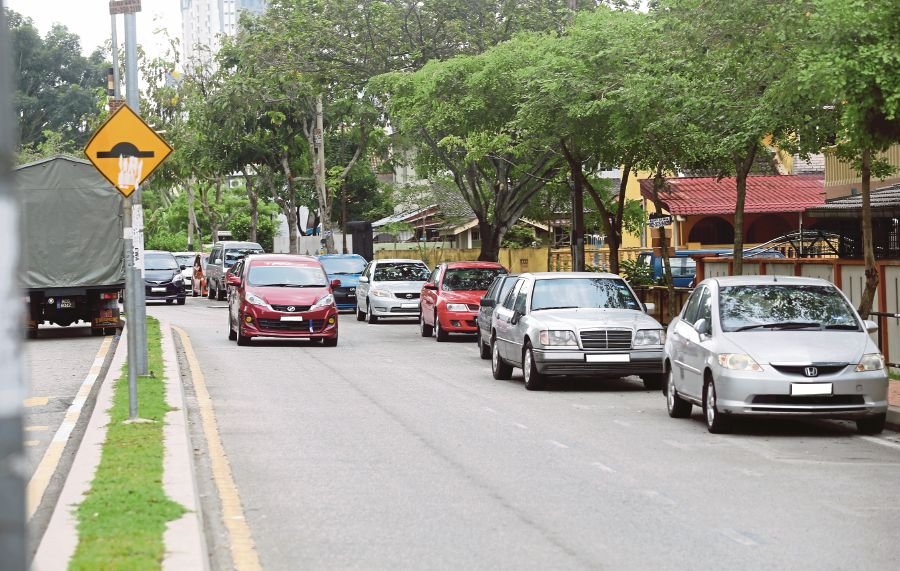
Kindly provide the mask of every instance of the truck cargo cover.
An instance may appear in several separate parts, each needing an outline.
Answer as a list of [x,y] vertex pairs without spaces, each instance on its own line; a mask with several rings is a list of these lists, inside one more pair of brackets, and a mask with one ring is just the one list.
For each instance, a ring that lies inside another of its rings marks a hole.
[[64,156],[59,156],[19,167],[14,172],[14,186],[21,204],[23,248],[22,266],[23,286],[29,289],[72,287],[86,287],[124,284],[124,276],[122,207],[124,198],[94,168],[89,162]]

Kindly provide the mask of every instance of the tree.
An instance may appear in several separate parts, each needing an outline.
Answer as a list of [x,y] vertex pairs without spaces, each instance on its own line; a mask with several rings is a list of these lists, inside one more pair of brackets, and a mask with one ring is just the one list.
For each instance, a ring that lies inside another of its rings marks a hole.
[[479,259],[496,261],[505,234],[519,218],[531,200],[557,173],[562,158],[540,138],[516,126],[517,111],[525,86],[521,80],[521,68],[535,64],[541,53],[534,49],[535,35],[524,35],[476,56],[458,56],[445,62],[431,62],[418,72],[387,74],[371,84],[387,93],[390,117],[400,131],[421,141],[422,147],[417,160],[424,171],[434,176],[447,172],[477,218],[482,241]]
[[866,319],[871,311],[878,282],[878,273],[875,263],[871,209],[871,177],[886,177],[891,169],[875,158],[877,153],[900,141],[900,53],[897,48],[900,43],[900,4],[891,0],[814,0],[815,10],[810,17],[814,40],[802,56],[801,61],[803,83],[810,94],[820,96],[822,105],[833,109],[840,122],[837,138],[837,153],[852,162],[861,175],[862,227],[866,285],[859,307],[860,314]]

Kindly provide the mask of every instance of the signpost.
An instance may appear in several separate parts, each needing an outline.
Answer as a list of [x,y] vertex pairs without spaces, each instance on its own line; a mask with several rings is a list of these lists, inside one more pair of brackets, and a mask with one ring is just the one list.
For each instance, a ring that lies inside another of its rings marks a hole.
[[673,216],[655,213],[651,213],[647,223],[650,228],[659,228],[671,225],[673,222]]
[[94,134],[85,148],[85,154],[98,171],[121,193],[126,197],[123,216],[125,223],[126,292],[125,297],[129,327],[128,344],[129,415],[132,420],[137,418],[137,400],[136,379],[139,369],[137,365],[144,350],[144,337],[138,333],[145,330],[144,312],[140,311],[143,304],[141,293],[144,287],[140,272],[135,269],[143,267],[143,218],[140,214],[141,204],[132,204],[132,195],[139,191],[140,186],[171,153],[173,149],[127,105],[121,105]]

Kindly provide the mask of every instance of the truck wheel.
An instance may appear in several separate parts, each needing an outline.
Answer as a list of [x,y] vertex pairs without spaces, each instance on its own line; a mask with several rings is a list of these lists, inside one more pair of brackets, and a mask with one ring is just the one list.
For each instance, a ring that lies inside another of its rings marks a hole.
[[38,336],[38,332],[37,328],[32,329],[30,328],[26,330],[26,338],[29,339],[36,339]]

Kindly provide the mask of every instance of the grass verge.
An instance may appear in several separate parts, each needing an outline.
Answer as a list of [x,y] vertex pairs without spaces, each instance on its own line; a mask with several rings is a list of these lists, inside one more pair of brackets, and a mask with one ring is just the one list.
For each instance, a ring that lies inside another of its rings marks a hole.
[[157,320],[147,317],[147,332],[150,376],[138,378],[138,417],[156,422],[143,424],[123,424],[128,418],[128,382],[127,363],[116,383],[108,430],[99,465],[89,491],[77,511],[79,542],[69,568],[75,570],[133,570],[160,569],[164,555],[163,536],[167,522],[178,518],[185,512],[184,508],[166,497],[162,484],[164,455],[163,440],[164,415],[170,410],[166,403],[160,327]]

